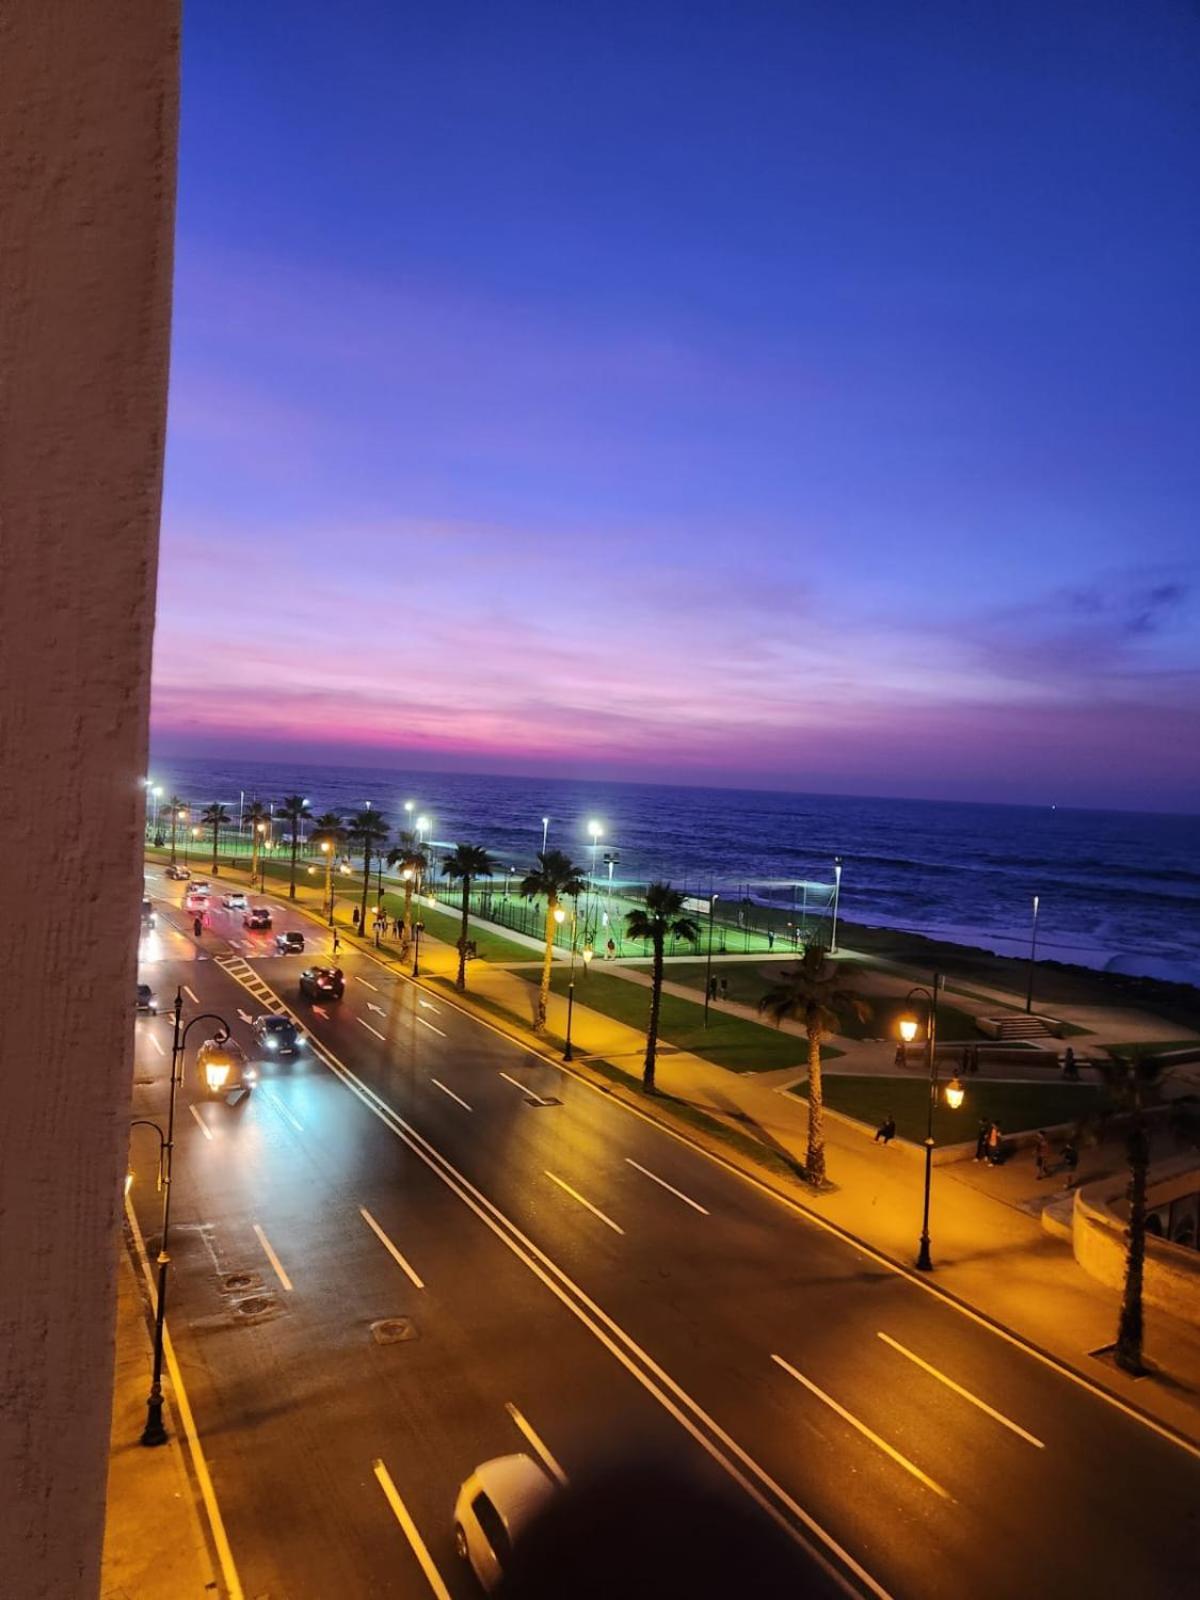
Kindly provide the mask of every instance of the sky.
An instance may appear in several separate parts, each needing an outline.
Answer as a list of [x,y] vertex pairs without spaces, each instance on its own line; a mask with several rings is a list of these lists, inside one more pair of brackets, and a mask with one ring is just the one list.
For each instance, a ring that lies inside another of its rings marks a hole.
[[204,0],[185,9],[175,314],[152,727],[155,754],[216,754],[865,794],[1200,810],[1200,94],[1200,7],[1189,0],[941,0],[536,4]]

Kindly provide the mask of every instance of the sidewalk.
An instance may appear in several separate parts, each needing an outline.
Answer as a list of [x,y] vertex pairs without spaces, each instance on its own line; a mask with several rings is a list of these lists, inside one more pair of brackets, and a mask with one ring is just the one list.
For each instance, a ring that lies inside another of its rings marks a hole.
[[168,1406],[167,1421],[171,1436],[166,1445],[148,1449],[139,1444],[152,1372],[152,1348],[145,1297],[124,1244],[119,1251],[113,1408],[100,1600],[213,1600],[223,1593],[210,1557],[175,1421]]

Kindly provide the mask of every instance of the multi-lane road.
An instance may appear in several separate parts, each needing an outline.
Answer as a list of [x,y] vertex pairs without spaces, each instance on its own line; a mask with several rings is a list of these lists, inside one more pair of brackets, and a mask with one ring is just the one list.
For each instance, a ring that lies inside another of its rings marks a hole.
[[[183,984],[186,1013],[217,1011],[252,1057],[251,1018],[284,1005],[300,1016],[312,1042],[299,1059],[260,1063],[261,1083],[237,1108],[201,1098],[189,1055],[177,1126],[169,1329],[243,1593],[278,1597],[471,1595],[478,1592],[452,1551],[452,1506],[460,1482],[480,1461],[521,1449],[576,1483],[599,1463],[659,1461],[735,1497],[791,1533],[811,1564],[813,1592],[904,1596],[1191,1593],[1197,1569],[1200,1460],[1190,1450],[748,1180],[367,955],[341,950],[348,986],[342,1003],[317,1009],[298,997],[299,970],[328,953],[328,933],[278,903],[273,933],[250,934],[214,893],[211,926],[195,941],[178,885],[147,869],[159,925],[142,939],[142,974],[165,1006]],[[165,1106],[171,1026],[162,1016],[137,1022],[135,1116],[160,1116]],[[158,1235],[154,1137],[135,1134],[132,1205],[151,1254]],[[307,957],[276,957],[272,934],[287,926],[306,932]]]

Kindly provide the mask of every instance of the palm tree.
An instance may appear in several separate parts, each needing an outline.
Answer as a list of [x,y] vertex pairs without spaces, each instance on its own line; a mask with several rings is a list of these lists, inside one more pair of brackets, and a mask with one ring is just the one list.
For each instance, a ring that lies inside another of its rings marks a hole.
[[1150,1143],[1144,1115],[1146,1092],[1160,1081],[1166,1068],[1152,1057],[1136,1055],[1128,1059],[1096,1059],[1095,1064],[1105,1083],[1112,1105],[1127,1116],[1126,1150],[1129,1178],[1127,1189],[1129,1213],[1126,1241],[1125,1274],[1115,1350],[1115,1364],[1133,1375],[1143,1374],[1143,1286],[1146,1245],[1146,1201],[1150,1155]]
[[201,816],[201,823],[212,829],[213,852],[211,869],[214,876],[219,875],[218,855],[219,833],[221,827],[229,824],[232,820],[223,805],[219,803],[213,803],[206,807]]
[[642,1086],[647,1093],[655,1093],[655,1072],[663,977],[664,944],[668,932],[674,938],[681,938],[696,943],[701,933],[696,922],[683,915],[683,895],[664,882],[654,882],[648,886],[643,907],[636,908],[626,913],[626,927],[630,939],[650,941],[653,949],[652,988]]
[[546,1025],[556,923],[554,913],[562,898],[576,898],[586,886],[586,869],[572,863],[566,853],[556,850],[538,852],[538,866],[523,877],[519,886],[519,893],[530,898],[546,897],[546,920],[545,949],[534,1031],[542,1034]]
[[299,795],[289,795],[280,803],[277,814],[289,822],[291,827],[291,844],[289,898],[296,899],[296,875],[297,859],[300,840],[300,827],[308,807],[308,801]]
[[256,798],[243,812],[243,820],[250,823],[252,843],[251,885],[258,874],[260,852],[263,839],[271,823],[271,814],[267,806]]
[[334,859],[338,846],[345,836],[345,829],[340,813],[326,812],[315,819],[311,839],[321,850],[325,857],[325,913],[332,920],[333,910],[332,874]]
[[186,814],[185,809],[186,803],[184,799],[176,794],[172,794],[168,802],[171,818],[170,865],[174,868],[177,864],[177,851],[176,846],[178,821]]
[[822,1037],[835,1030],[847,1009],[864,1021],[870,1014],[870,1006],[861,996],[840,986],[836,964],[827,960],[825,949],[817,942],[806,944],[801,958],[786,969],[778,982],[759,999],[758,1011],[771,1017],[778,1027],[786,1017],[804,1021],[808,1044],[808,1141],[805,1168],[808,1181],[815,1186],[823,1186],[826,1181],[821,1056]]
[[349,839],[361,849],[363,857],[363,883],[360,910],[359,932],[366,933],[366,913],[372,855],[389,836],[390,828],[386,820],[368,805],[348,819],[346,830]]
[[412,937],[412,900],[415,886],[428,867],[428,858],[422,849],[419,835],[414,830],[403,830],[398,835],[399,845],[388,852],[387,861],[389,868],[399,866],[404,882],[403,945],[406,949]]
[[494,870],[492,858],[483,847],[459,842],[451,853],[444,858],[441,869],[450,880],[462,880],[462,909],[461,932],[458,944],[459,957],[456,986],[460,991],[465,991],[469,920],[470,888],[473,879],[482,876],[491,876]]

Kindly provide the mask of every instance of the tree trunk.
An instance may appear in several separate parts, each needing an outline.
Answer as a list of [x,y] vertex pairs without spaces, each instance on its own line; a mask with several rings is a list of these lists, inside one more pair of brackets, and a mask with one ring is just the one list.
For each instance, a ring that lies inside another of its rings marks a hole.
[[821,1057],[821,1035],[819,1029],[811,1025],[807,1028],[808,1048],[808,1096],[809,1110],[806,1173],[809,1183],[822,1186],[826,1180],[825,1149],[823,1126],[823,1091]]
[[456,986],[461,992],[466,990],[466,958],[469,926],[470,878],[465,875],[462,881],[462,905],[461,928],[459,943],[459,956]]
[[294,900],[296,896],[296,873],[298,846],[298,839],[297,835],[298,823],[294,821],[292,825],[291,866],[291,873],[289,889],[289,898]]
[[557,896],[551,893],[547,899],[545,947],[535,1026],[535,1033],[543,1033],[546,1027],[554,945],[554,935],[555,923],[553,914],[557,903]]
[[170,863],[173,869],[177,864],[176,840],[177,828],[177,809],[173,807],[172,812],[171,853]]
[[256,823],[253,828],[252,837],[251,884],[252,890],[258,874],[260,839]]
[[219,843],[219,823],[214,823],[213,828],[213,843],[212,872],[214,876],[219,875],[218,853]]
[[1127,1145],[1130,1179],[1127,1190],[1129,1213],[1125,1278],[1120,1313],[1115,1358],[1118,1366],[1134,1375],[1144,1372],[1142,1357],[1143,1335],[1143,1307],[1142,1298],[1146,1241],[1146,1197],[1149,1157],[1148,1141],[1140,1106],[1134,1112]]
[[402,949],[406,950],[411,942],[413,933],[412,903],[414,882],[412,878],[405,879],[404,898],[403,927]]
[[366,931],[366,917],[367,901],[369,890],[371,849],[369,839],[365,839],[363,853],[363,882],[360,911],[359,933],[365,937]]
[[663,966],[663,938],[660,933],[653,941],[652,990],[643,1078],[643,1090],[648,1093],[656,1093],[655,1071],[657,1043],[664,971]]

